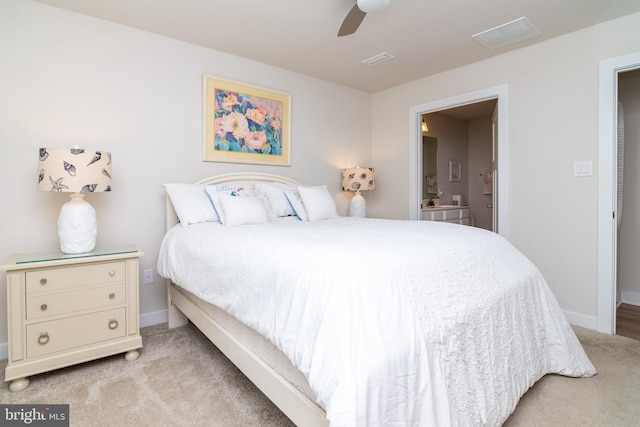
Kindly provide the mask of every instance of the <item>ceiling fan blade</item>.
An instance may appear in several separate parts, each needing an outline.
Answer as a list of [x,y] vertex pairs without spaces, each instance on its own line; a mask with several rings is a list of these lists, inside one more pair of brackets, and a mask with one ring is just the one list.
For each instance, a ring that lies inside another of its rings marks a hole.
[[357,4],[354,5],[345,18],[338,32],[338,37],[349,35],[354,33],[358,28],[366,15],[366,12],[364,12],[358,8]]

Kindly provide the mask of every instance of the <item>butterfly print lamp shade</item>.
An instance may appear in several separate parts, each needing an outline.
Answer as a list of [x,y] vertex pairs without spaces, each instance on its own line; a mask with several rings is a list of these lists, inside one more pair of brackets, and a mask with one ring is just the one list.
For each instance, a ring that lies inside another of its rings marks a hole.
[[343,191],[355,191],[356,193],[351,200],[349,214],[352,217],[366,217],[366,202],[360,193],[362,191],[371,190],[375,190],[375,176],[373,168],[366,168],[357,167],[342,170],[342,187]]
[[103,151],[92,151],[79,148],[63,149],[40,148],[38,166],[38,189],[42,191],[59,192],[71,192],[71,200],[62,206],[58,219],[58,233],[61,252],[69,254],[91,252],[95,247],[97,233],[96,216],[94,208],[84,200],[84,193],[91,192],[106,192],[111,191],[111,154]]

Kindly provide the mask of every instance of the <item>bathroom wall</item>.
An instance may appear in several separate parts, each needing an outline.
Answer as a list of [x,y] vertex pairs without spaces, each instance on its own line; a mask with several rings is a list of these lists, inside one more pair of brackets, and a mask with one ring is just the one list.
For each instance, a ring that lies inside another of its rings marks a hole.
[[[451,204],[451,194],[462,194],[466,202],[468,199],[468,124],[466,120],[461,120],[450,117],[440,113],[425,114],[425,119],[429,129],[424,135],[437,138],[438,142],[438,159],[437,166],[439,191],[442,193],[440,197],[440,204]],[[449,182],[449,160],[460,161],[462,166],[461,182]]]
[[[465,203],[470,207],[474,225],[481,228],[492,230],[492,210],[486,206],[492,205],[492,196],[483,194],[483,181],[480,173],[491,171],[492,163],[492,121],[491,117],[469,120],[464,120],[451,117],[445,114],[436,112],[425,115],[429,128],[425,135],[438,138],[438,183],[441,193],[440,204],[451,204],[451,194],[461,194]],[[449,160],[460,160],[462,164],[462,178],[460,183],[449,183]]]

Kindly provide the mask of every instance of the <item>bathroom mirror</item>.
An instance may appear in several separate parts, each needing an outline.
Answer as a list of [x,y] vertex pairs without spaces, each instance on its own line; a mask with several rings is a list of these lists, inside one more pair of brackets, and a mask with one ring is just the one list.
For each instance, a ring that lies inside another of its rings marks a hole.
[[437,169],[437,138],[428,136],[423,136],[423,144],[422,157],[423,155],[422,169],[423,183],[422,181],[423,193],[423,199],[437,197],[438,186],[438,182],[437,178],[438,174]]

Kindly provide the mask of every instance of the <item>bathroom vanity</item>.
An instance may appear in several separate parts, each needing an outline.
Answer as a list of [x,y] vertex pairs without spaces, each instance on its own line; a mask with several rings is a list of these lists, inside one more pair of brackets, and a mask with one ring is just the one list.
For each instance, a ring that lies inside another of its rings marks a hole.
[[422,210],[422,220],[435,221],[441,221],[466,225],[472,225],[469,207],[464,206],[444,205],[431,207],[424,207]]

